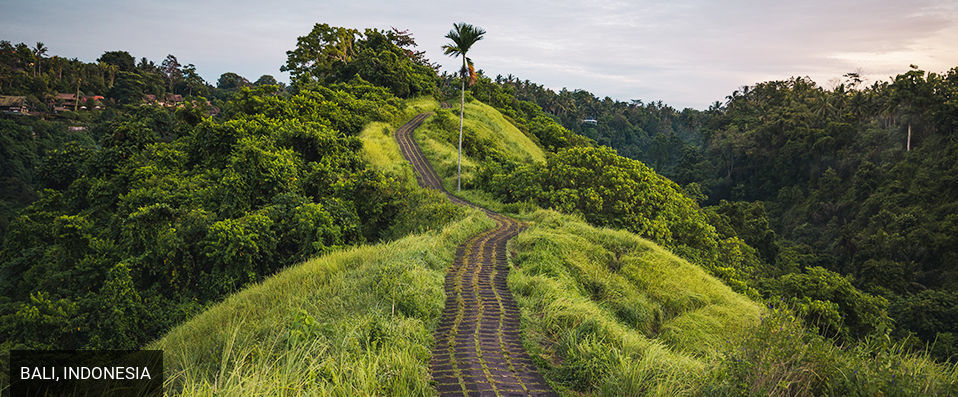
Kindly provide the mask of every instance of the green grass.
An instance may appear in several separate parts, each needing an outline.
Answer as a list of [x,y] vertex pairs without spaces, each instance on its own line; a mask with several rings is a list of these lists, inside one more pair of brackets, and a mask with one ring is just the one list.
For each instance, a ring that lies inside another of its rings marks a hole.
[[926,352],[908,353],[902,343],[878,335],[852,345],[838,346],[806,326],[787,308],[768,309],[734,291],[696,265],[691,264],[651,242],[625,231],[593,227],[574,217],[543,209],[526,216],[532,226],[516,238],[511,249],[516,253],[508,282],[520,308],[524,343],[546,377],[561,393],[571,395],[862,395],[956,395],[958,391],[958,365],[935,362]]
[[552,211],[541,210],[530,215],[531,227],[518,236],[513,248],[517,253],[509,281],[521,310],[524,338],[527,348],[542,364],[544,374],[557,388],[566,392],[609,394],[672,394],[694,391],[697,378],[706,374],[709,364],[720,357],[719,347],[727,340],[758,323],[762,307],[738,294],[699,267],[688,263],[651,242],[624,231],[593,227],[578,219]]
[[433,336],[444,303],[443,282],[446,268],[452,261],[456,247],[471,236],[492,226],[492,221],[474,209],[465,218],[440,230],[403,238],[393,242],[347,249],[302,263],[238,293],[174,329],[167,336],[147,347],[165,350],[168,395],[433,395],[435,389],[429,384],[428,363]]
[[[956,367],[937,364],[925,356],[902,353],[893,345],[864,345],[842,350],[775,310],[768,310],[730,289],[719,280],[655,244],[624,231],[593,227],[578,218],[521,204],[503,205],[480,190],[465,190],[459,195],[492,209],[516,214],[531,226],[509,244],[514,255],[508,283],[519,305],[524,344],[551,384],[564,395],[626,395],[915,394],[954,394],[958,377]],[[174,330],[150,347],[166,350],[167,390],[172,395],[435,395],[428,372],[429,353],[444,300],[442,281],[457,246],[493,223],[473,209],[465,217],[440,229],[381,244],[354,248],[310,260],[236,294]],[[366,158],[378,169],[394,172],[414,184],[412,171],[400,153],[392,133],[421,111],[438,111],[438,103],[430,99],[408,100],[404,119],[370,125],[360,133]],[[467,106],[467,129],[495,138],[499,153],[521,161],[540,161],[542,153],[494,110],[476,101]],[[456,149],[450,142],[449,110],[443,117],[430,117],[414,135],[449,190],[454,192]],[[441,194],[428,191],[409,217],[426,218],[428,213],[443,212]],[[463,157],[464,180],[474,177],[475,161]],[[428,230],[430,222],[412,229]]]
[[[545,376],[557,389],[566,393],[605,394],[667,394],[694,392],[711,364],[718,360],[722,343],[758,323],[761,307],[728,287],[697,266],[690,264],[651,242],[624,231],[596,228],[576,218],[519,204],[503,205],[482,190],[465,189],[458,195],[485,207],[517,215],[533,225],[512,243],[518,254],[508,281],[522,312],[522,329],[527,349],[538,359]],[[455,192],[456,148],[449,136],[458,121],[450,117],[433,117],[417,130],[415,138],[449,190]],[[513,142],[531,141],[493,109],[474,100],[466,108],[466,131],[477,130],[484,134],[506,136]],[[541,161],[541,150],[524,145],[503,143],[494,149],[514,160],[528,162]],[[475,176],[477,163],[472,157],[463,156],[463,182],[467,187]]]
[[[477,100],[473,100],[465,105],[464,134],[464,147],[468,146],[467,140],[476,139],[491,147],[487,149],[500,153],[510,159],[521,162],[530,163],[534,162],[545,163],[545,152],[510,122],[497,110]],[[459,109],[457,103],[452,103],[452,108],[438,111],[436,115],[431,117],[416,131],[414,138],[442,180],[444,187],[451,192],[456,192],[456,179],[458,146]],[[505,206],[481,190],[466,188],[471,186],[479,163],[465,153],[462,159],[462,176],[464,189],[457,195],[468,200],[493,210],[513,213],[519,212],[522,206],[509,205]]]
[[433,111],[439,108],[439,103],[431,97],[409,99],[404,102],[406,106],[401,116],[389,122],[371,122],[362,130],[358,136],[363,143],[363,156],[370,164],[379,170],[401,177],[408,184],[415,184],[415,177],[412,169],[402,155],[395,138],[395,131],[418,113]]
[[[480,137],[486,139],[499,146],[508,156],[513,157],[517,160],[527,162],[545,162],[545,155],[542,149],[504,117],[498,110],[477,100],[465,104],[464,130],[468,130]],[[458,116],[458,107],[454,103],[450,110],[454,116]]]
[[763,318],[760,325],[728,342],[723,360],[715,365],[702,383],[699,393],[705,395],[731,396],[750,395],[760,396],[779,395],[892,396],[941,395],[958,395],[958,364],[936,363],[927,352],[906,352],[903,342],[894,342],[885,336],[869,336],[864,341],[847,346],[837,346],[800,322],[790,308],[773,305]]

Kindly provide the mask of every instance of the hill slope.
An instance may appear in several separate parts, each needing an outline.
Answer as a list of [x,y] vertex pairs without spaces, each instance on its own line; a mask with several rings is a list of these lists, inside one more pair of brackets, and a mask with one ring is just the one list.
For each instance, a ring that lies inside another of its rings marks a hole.
[[[709,362],[719,357],[719,345],[756,323],[762,310],[760,306],[731,289],[699,267],[691,264],[649,241],[629,232],[594,227],[576,218],[551,211],[540,210],[519,216],[530,223],[530,228],[519,235],[513,245],[515,256],[509,282],[523,315],[522,324],[527,349],[538,357],[548,379],[560,390],[590,391],[602,387],[636,392],[651,387],[676,393],[703,375]],[[416,130],[416,139],[448,189],[455,187],[455,148],[449,140],[444,140],[442,113]],[[466,108],[468,117],[481,112],[481,120],[507,123],[497,111],[474,100]],[[522,152],[523,146],[497,145],[492,151],[502,150],[510,159],[534,161],[537,152]],[[463,166],[464,184],[474,171],[475,160],[482,152],[464,150]],[[528,139],[513,127],[494,126],[487,128],[510,136],[512,141]],[[485,194],[471,189],[462,193],[472,200]]]
[[166,368],[170,394],[285,395],[292,391],[305,395],[373,395],[419,395],[432,393],[428,372],[428,361],[432,338],[443,304],[443,276],[457,245],[490,226],[492,222],[478,211],[471,211],[465,218],[440,230],[404,238],[394,242],[348,249],[302,263],[232,296],[177,328],[149,347],[165,351]]
[[[307,261],[237,294],[177,328],[150,347],[166,350],[170,390],[175,393],[284,394],[292,390],[308,394],[432,394],[426,365],[443,300],[442,277],[457,244],[491,225],[491,221],[472,209],[462,219],[439,230],[407,237],[394,242],[355,248]],[[718,344],[757,320],[761,308],[702,271],[652,243],[626,232],[595,228],[577,219],[547,210],[521,216],[532,224],[511,246],[515,254],[509,285],[520,305],[524,342],[557,390],[595,391],[602,387],[653,388],[662,391],[680,391],[703,373]],[[524,144],[533,143],[491,108],[475,103],[466,108],[489,116],[477,119],[487,132],[508,135],[494,149],[511,158],[537,161],[543,153]],[[441,122],[427,120],[423,134],[416,139],[434,149],[426,153],[448,185],[455,180],[448,159],[438,160],[452,145],[440,140]],[[381,153],[377,166],[403,169],[389,153],[399,153],[392,140],[367,139],[388,126],[369,126],[363,133],[366,157]]]
[[675,394],[697,383],[696,379],[706,374],[707,366],[722,355],[720,346],[758,322],[762,308],[704,271],[651,242],[625,231],[593,227],[582,221],[553,211],[540,210],[528,216],[532,226],[518,237],[515,247],[517,254],[509,281],[522,312],[527,348],[541,358],[546,377],[564,388],[580,391],[600,390],[607,393],[632,395],[651,390]]

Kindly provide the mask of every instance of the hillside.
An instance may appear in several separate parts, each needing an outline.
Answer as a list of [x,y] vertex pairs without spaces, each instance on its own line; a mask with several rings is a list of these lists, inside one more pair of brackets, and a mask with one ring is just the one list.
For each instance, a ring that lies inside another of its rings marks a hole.
[[[511,123],[497,110],[479,101],[473,101],[466,104],[465,111],[462,170],[463,176],[463,188],[474,187],[474,180],[479,161],[498,159],[523,163],[544,163],[545,157],[543,150]],[[455,191],[455,175],[457,163],[458,127],[458,104],[449,109],[437,109],[436,114],[417,130],[415,138],[434,168],[442,179],[447,190]]]
[[[958,261],[958,235],[954,216],[958,195],[958,142],[955,138],[958,125],[958,68],[945,64],[930,70],[903,62],[897,75],[866,76],[856,72],[845,74],[842,80],[823,84],[801,76],[745,85],[706,110],[678,109],[659,102],[605,100],[584,90],[556,92],[535,83],[511,78],[480,82],[478,91],[491,93],[481,98],[514,98],[529,100],[545,109],[564,126],[642,162],[689,190],[706,206],[719,233],[737,235],[758,251],[767,271],[749,282],[767,299],[783,298],[804,307],[804,318],[838,341],[859,340],[875,332],[887,332],[894,339],[909,340],[914,350],[930,349],[938,360],[958,362]],[[854,289],[841,293],[786,284],[813,279],[824,270],[833,279]],[[854,304],[844,297],[865,295],[873,308],[866,322],[840,324],[836,319],[858,317]],[[588,116],[597,119],[596,125],[581,122]]]
[[432,338],[443,305],[442,280],[457,245],[492,224],[479,211],[471,211],[461,219],[439,230],[407,237],[394,242],[348,249],[304,262],[233,295],[173,330],[150,347],[164,350],[171,394],[286,395],[290,393],[305,395],[428,395],[434,391],[428,381],[428,361]]
[[[719,345],[757,322],[762,308],[704,271],[651,242],[626,231],[593,227],[577,218],[552,211],[539,210],[517,215],[531,226],[514,241],[513,271],[509,277],[509,285],[519,304],[527,350],[535,354],[546,376],[558,390],[585,391],[605,388],[639,391],[650,387],[665,391],[680,391],[704,374],[709,362],[720,357]],[[444,123],[441,113],[417,129],[416,139],[449,191],[455,186],[455,149],[442,132]],[[536,158],[536,151],[522,152],[526,146],[500,144],[529,140],[496,110],[478,101],[468,103],[466,115],[480,112],[482,121],[494,124],[482,130],[501,132],[500,141],[487,142],[491,152],[501,152],[505,158],[528,161]],[[464,151],[464,186],[468,183],[485,153]],[[466,190],[464,196],[495,206],[503,207],[482,191]]]
[[538,354],[547,369],[546,376],[565,388],[581,391],[598,390],[604,393],[638,394],[652,389],[657,393],[675,394],[687,390],[706,374],[710,365],[722,358],[724,343],[758,323],[763,308],[693,265],[651,242],[625,231],[593,227],[580,220],[551,211],[540,210],[529,215],[530,229],[516,238],[514,271],[510,276],[510,288],[516,293],[522,313],[528,348]]
[[[456,245],[490,223],[473,210],[465,218],[443,228],[393,242],[342,251],[305,262],[234,295],[177,328],[152,346],[167,351],[173,389],[190,393],[216,390],[257,394],[292,387],[305,393],[355,392],[421,393],[429,389],[424,370],[441,303],[441,276]],[[706,273],[649,242],[627,232],[597,229],[571,217],[544,210],[523,216],[532,226],[515,241],[514,270],[508,284],[518,297],[527,348],[546,366],[548,379],[559,389],[590,389],[593,382],[643,378],[641,373],[663,379],[695,379],[716,355],[715,346],[758,320],[759,307]],[[620,357],[648,357],[644,367],[610,367],[614,370],[589,375],[582,372],[575,359],[596,360],[583,350],[598,348],[603,343]],[[496,111],[477,103],[470,107],[489,113],[484,130],[511,133],[512,142],[523,142],[515,127],[498,123],[503,120]],[[381,158],[395,160],[392,140],[364,140],[366,154],[387,153]],[[536,151],[525,153],[514,148],[508,156],[534,158]],[[362,137],[384,126],[368,126]],[[379,166],[397,166],[383,159]],[[385,378],[373,376],[384,372],[393,374]],[[664,390],[675,386],[663,382]]]
[[[537,209],[528,203],[501,204],[488,191],[464,190],[461,196],[526,220],[531,226],[512,242],[512,270],[508,283],[521,309],[524,342],[552,386],[562,393],[618,395],[624,390],[636,395],[689,394],[729,395],[782,393],[803,394],[948,393],[958,387],[958,366],[937,364],[926,354],[904,353],[902,344],[879,338],[851,347],[839,347],[796,318],[794,313],[802,308],[770,302],[768,311],[725,285],[738,286],[734,267],[743,265],[743,255],[756,255],[754,250],[736,238],[721,239],[720,246],[700,251],[672,241],[678,252],[710,265],[707,271],[634,234],[620,230],[597,228],[574,217]],[[439,140],[435,120],[427,120],[415,135],[429,162],[443,163],[441,152],[452,152],[452,143]],[[684,221],[664,220],[675,239],[694,239],[712,226],[696,232],[701,227],[697,206],[690,206]],[[650,195],[676,195],[674,182],[646,185]],[[445,156],[446,167],[436,167],[447,188],[453,186],[454,170],[450,156]],[[478,163],[478,168],[489,167],[490,160],[467,155],[462,161]],[[687,205],[673,197],[664,203],[672,211]],[[637,170],[645,183],[660,177],[641,174],[649,172],[640,165]],[[613,160],[616,168],[624,160]],[[708,273],[721,275],[721,281]]]

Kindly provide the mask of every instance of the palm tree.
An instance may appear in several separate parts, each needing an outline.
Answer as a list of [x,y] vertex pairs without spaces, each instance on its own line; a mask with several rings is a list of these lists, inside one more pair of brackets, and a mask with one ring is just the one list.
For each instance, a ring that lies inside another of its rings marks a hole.
[[464,97],[466,78],[468,74],[470,85],[474,83],[476,79],[476,75],[472,62],[466,55],[473,44],[482,39],[485,31],[478,27],[463,22],[461,23],[454,23],[454,27],[445,37],[451,39],[452,43],[443,46],[444,54],[455,57],[462,56],[462,67],[460,71],[460,75],[462,82],[460,117],[458,162],[457,171],[457,192],[459,192],[461,187],[461,162],[462,140],[464,109]]
[[48,48],[41,42],[37,42],[35,47],[33,51],[37,59],[37,67],[36,73],[42,73],[41,66],[41,60],[43,56],[48,52]]

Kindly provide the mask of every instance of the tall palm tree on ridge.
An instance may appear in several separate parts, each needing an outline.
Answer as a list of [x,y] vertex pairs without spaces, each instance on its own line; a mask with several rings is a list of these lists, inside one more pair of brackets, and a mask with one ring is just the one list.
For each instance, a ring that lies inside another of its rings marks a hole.
[[457,192],[459,192],[461,187],[461,164],[462,138],[464,111],[464,98],[466,79],[468,75],[470,86],[476,81],[476,74],[471,60],[466,55],[472,46],[481,39],[486,32],[481,28],[462,22],[460,23],[454,23],[453,27],[445,37],[453,42],[449,44],[443,45],[442,49],[446,55],[457,57],[461,55],[463,64],[460,70],[460,75],[462,82],[460,116],[459,140],[457,174]]

